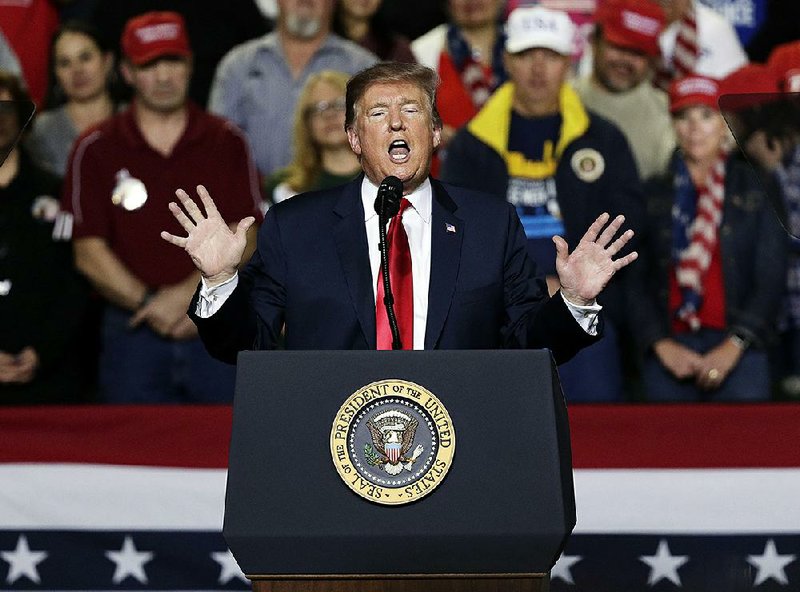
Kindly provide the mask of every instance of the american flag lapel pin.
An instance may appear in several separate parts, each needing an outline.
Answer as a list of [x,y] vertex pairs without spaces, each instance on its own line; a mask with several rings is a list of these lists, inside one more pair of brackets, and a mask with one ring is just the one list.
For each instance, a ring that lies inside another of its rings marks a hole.
[[456,228],[454,225],[450,223],[446,223],[446,230],[448,233],[452,233],[455,234],[456,232]]

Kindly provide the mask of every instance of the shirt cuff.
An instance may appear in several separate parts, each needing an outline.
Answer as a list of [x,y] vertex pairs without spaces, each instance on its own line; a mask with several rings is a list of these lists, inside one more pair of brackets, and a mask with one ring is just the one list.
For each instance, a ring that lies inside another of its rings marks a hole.
[[591,336],[597,336],[597,327],[599,319],[599,313],[603,308],[596,301],[592,304],[583,306],[572,303],[564,296],[563,292],[559,292],[569,311],[584,331]]
[[201,277],[201,286],[197,306],[195,313],[200,318],[209,318],[218,311],[234,291],[238,283],[238,272],[226,281],[213,287],[208,286],[205,279]]

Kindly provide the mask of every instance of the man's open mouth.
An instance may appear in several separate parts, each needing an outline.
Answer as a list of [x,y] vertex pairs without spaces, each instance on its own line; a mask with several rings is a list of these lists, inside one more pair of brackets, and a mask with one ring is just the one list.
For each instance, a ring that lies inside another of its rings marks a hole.
[[405,140],[394,140],[389,147],[388,152],[392,161],[399,164],[406,162],[409,158],[410,154],[410,148]]

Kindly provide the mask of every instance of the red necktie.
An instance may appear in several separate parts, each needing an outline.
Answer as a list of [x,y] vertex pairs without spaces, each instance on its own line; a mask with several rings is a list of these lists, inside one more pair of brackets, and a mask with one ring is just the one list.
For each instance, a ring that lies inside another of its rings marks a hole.
[[[403,349],[409,350],[413,348],[413,299],[412,264],[407,235],[402,223],[402,216],[404,211],[411,203],[404,197],[401,201],[399,212],[392,219],[389,225],[387,236],[389,275],[392,292],[394,296],[394,308]],[[392,349],[392,336],[384,301],[383,273],[381,269],[378,280],[376,309],[377,345],[378,350]]]

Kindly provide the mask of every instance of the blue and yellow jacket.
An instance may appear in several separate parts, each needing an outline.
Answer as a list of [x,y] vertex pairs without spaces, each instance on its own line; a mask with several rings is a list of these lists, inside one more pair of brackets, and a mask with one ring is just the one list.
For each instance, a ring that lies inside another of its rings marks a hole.
[[[510,152],[507,147],[514,91],[513,82],[508,82],[498,89],[474,118],[459,131],[447,147],[441,174],[441,180],[455,185],[487,192],[503,199],[507,196],[509,180],[512,176],[548,177],[554,175],[560,212],[563,219],[567,243],[574,248],[589,226],[604,211],[614,216],[624,214],[627,220],[624,227],[633,228],[639,236],[643,227],[644,206],[637,168],[627,141],[621,131],[607,120],[586,110],[574,90],[567,83],[561,88],[560,99],[562,123],[560,138],[555,146],[545,147],[545,156],[541,162],[527,161],[522,154]],[[625,302],[618,281],[613,281],[604,292],[602,303],[607,306],[610,317],[621,321],[625,314]]]

